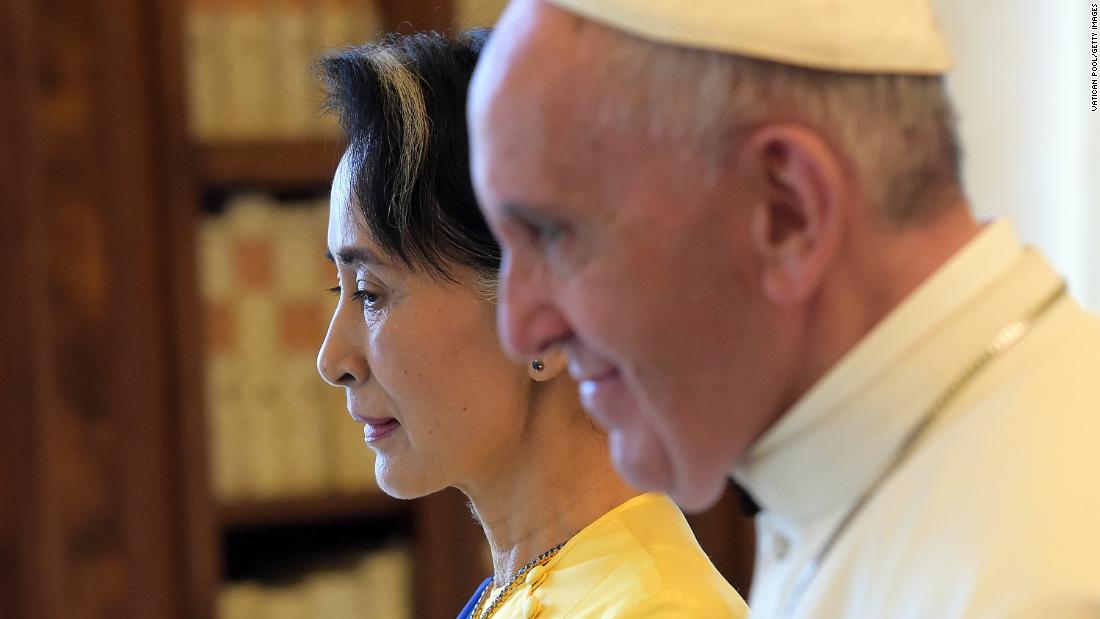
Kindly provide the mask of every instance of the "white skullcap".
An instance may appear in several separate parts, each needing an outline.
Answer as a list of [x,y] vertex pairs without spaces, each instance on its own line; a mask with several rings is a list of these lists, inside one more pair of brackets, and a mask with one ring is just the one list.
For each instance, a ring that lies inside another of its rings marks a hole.
[[754,57],[789,64],[836,71],[866,73],[942,74],[950,67],[950,60],[945,41],[937,25],[928,0],[545,0],[550,3],[588,19],[639,37],[677,46],[710,50]]

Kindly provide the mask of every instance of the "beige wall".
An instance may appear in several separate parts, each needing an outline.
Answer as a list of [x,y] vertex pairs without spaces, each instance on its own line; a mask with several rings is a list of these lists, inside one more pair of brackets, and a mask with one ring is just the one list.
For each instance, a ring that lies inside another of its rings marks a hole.
[[1069,282],[1075,295],[1094,310],[1100,310],[1100,111],[1091,112],[1089,62],[1090,2],[1083,0],[1006,0],[995,2],[937,0],[938,14],[949,38],[956,64],[949,81],[956,102],[965,152],[965,180],[977,214],[983,218],[1010,217],[1021,236],[1042,249]]

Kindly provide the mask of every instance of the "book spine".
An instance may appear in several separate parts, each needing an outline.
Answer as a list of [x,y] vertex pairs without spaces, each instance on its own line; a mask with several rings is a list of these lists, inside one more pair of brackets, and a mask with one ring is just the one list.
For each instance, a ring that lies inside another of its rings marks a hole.
[[221,61],[225,68],[222,86],[226,97],[225,132],[228,137],[250,139],[269,137],[275,122],[275,105],[280,77],[275,70],[272,50],[278,43],[273,34],[275,30],[271,24],[275,14],[271,0],[228,0],[220,22],[221,37],[224,43],[224,55]]
[[189,127],[192,135],[201,140],[211,140],[220,137],[224,131],[225,92],[222,86],[226,78],[223,65],[220,61],[224,53],[224,42],[220,32],[222,14],[217,0],[191,0],[187,7],[184,25],[185,44],[184,48],[189,110]]
[[410,552],[401,544],[365,554],[347,567],[307,570],[290,578],[279,578],[279,584],[263,582],[237,582],[224,587],[218,595],[218,618],[223,619],[309,619],[320,617],[327,619],[355,619],[363,617],[376,617],[388,619],[406,619],[412,616],[412,564]]
[[507,0],[455,0],[455,7],[456,22],[460,31],[472,28],[492,26],[500,16],[507,4]]
[[317,132],[315,124],[319,115],[322,97],[320,87],[312,72],[313,56],[317,44],[316,33],[313,22],[314,4],[302,0],[275,0],[272,39],[278,43],[272,47],[275,81],[277,85],[276,116],[272,129],[273,133],[285,139],[304,139]]

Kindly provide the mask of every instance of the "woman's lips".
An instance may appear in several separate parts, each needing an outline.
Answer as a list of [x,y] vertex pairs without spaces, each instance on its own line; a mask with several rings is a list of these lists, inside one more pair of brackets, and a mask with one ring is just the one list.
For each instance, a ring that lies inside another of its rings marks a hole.
[[353,414],[352,416],[359,422],[364,424],[364,440],[368,443],[379,441],[385,438],[394,432],[400,426],[400,422],[392,418],[366,418]]

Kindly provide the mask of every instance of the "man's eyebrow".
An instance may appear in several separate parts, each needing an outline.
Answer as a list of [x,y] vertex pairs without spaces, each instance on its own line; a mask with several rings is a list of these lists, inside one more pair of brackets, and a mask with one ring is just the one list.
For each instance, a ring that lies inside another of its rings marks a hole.
[[390,266],[389,262],[385,261],[370,249],[361,247],[345,247],[337,250],[334,257],[332,251],[326,251],[326,258],[328,261],[338,265],[359,265]]

